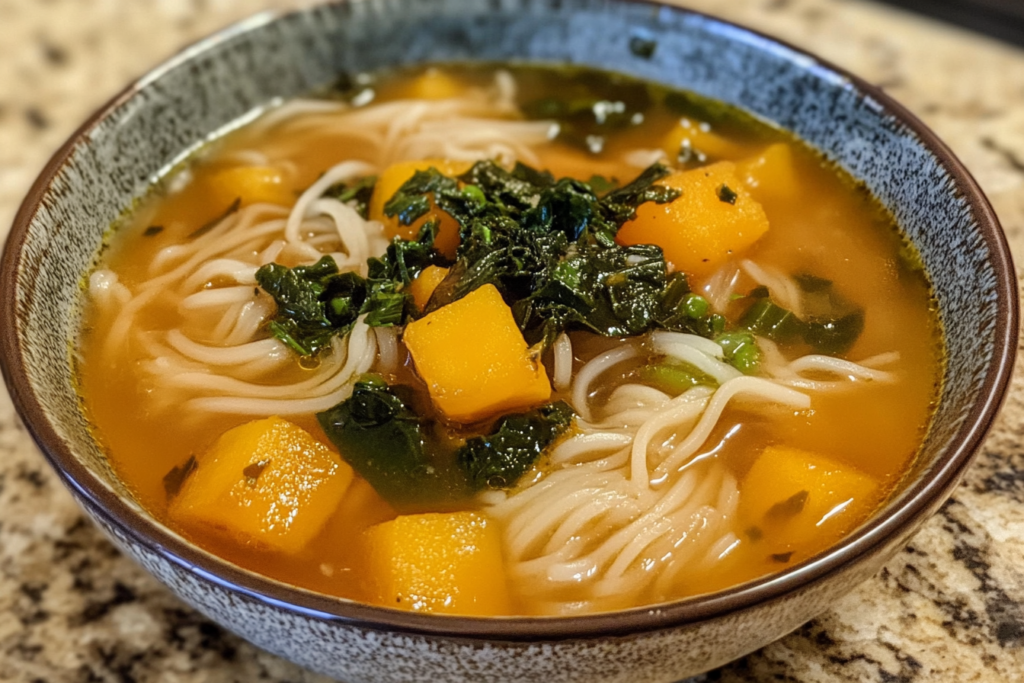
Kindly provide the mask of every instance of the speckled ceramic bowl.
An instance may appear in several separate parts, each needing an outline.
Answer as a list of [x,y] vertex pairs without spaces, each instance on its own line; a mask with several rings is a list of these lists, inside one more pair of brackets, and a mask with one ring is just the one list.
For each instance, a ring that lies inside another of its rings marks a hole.
[[[700,15],[653,4],[596,0],[365,0],[323,6],[292,14],[257,16],[184,52],[127,89],[88,121],[52,159],[20,209],[2,260],[0,334],[4,376],[17,406],[47,457],[80,502],[122,549],[203,613],[258,645],[312,669],[350,681],[671,681],[724,663],[776,639],[817,614],[878,569],[952,492],[993,420],[1009,380],[1016,345],[1018,301],[1008,249],[991,208],[966,170],[922,124],[878,90],[804,53],[753,32]],[[735,104],[796,133],[864,182],[892,212],[919,249],[933,278],[948,347],[948,363],[934,423],[906,487],[872,520],[831,550],[782,573],[720,593],[642,609],[577,618],[511,619],[448,618],[391,611],[312,594],[244,571],[188,544],[141,509],[115,478],[88,430],[76,392],[70,359],[78,325],[79,285],[99,250],[105,229],[164,171],[221,129],[275,98],[294,96],[330,82],[337,73],[432,60],[508,60],[583,63],[685,88]]]

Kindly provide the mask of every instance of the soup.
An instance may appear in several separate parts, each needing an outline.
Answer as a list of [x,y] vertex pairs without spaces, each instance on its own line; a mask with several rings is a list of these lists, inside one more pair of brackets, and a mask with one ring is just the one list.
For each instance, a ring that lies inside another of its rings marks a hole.
[[210,145],[169,176],[114,231],[88,283],[78,373],[85,407],[115,470],[144,507],[178,533],[237,565],[309,590],[399,609],[473,615],[563,615],[629,608],[714,591],[776,572],[816,555],[864,522],[898,486],[927,429],[943,356],[926,275],[890,217],[863,189],[789,135],[718,103],[611,74],[578,69],[445,67],[345,77],[333,91],[280,105]]

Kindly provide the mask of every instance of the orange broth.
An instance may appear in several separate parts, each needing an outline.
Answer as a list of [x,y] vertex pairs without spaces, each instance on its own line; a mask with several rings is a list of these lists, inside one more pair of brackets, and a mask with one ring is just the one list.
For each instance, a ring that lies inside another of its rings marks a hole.
[[[779,411],[770,418],[731,405],[704,446],[740,481],[766,445],[780,444],[822,454],[861,470],[879,484],[877,497],[867,508],[876,508],[895,490],[917,451],[929,422],[942,362],[940,334],[927,281],[893,221],[861,187],[790,136],[744,116],[691,99],[693,124],[704,123],[729,142],[704,161],[748,159],[774,141],[790,145],[800,193],[786,200],[751,189],[769,218],[771,229],[742,256],[790,274],[807,270],[827,276],[844,297],[865,308],[864,331],[844,357],[855,360],[894,351],[899,353],[898,383],[817,396],[811,411]],[[155,389],[136,369],[144,351],[132,342],[113,366],[105,363],[99,348],[112,319],[92,311],[86,314],[81,343],[80,390],[95,431],[115,470],[140,503],[163,523],[225,560],[283,582],[331,595],[367,601],[359,536],[366,528],[398,514],[359,477],[318,536],[299,553],[286,556],[243,545],[199,527],[183,527],[169,516],[164,476],[192,455],[199,456],[225,431],[253,418],[220,414],[192,423],[150,400]],[[101,261],[131,290],[146,274],[146,263],[160,250],[179,241],[221,214],[231,200],[208,183],[232,152],[276,145],[295,168],[282,187],[283,196],[297,196],[327,168],[359,152],[341,145],[314,127],[286,140],[260,140],[244,126],[207,147],[141,203],[114,233]],[[680,112],[655,102],[642,122],[610,135],[598,153],[556,141],[535,148],[542,167],[554,174],[588,180],[594,174],[631,180],[638,172],[618,161],[625,150],[656,147],[679,122]],[[713,591],[770,573],[820,552],[864,520],[856,518],[836,533],[817,537],[782,562],[768,560],[755,543],[744,543],[720,569],[676,587],[676,597]],[[413,72],[380,77],[375,86],[375,103],[420,94],[425,86],[420,74]],[[559,71],[513,69],[523,92],[559,92]],[[487,77],[480,70],[454,68],[446,73],[447,87],[465,88]],[[577,368],[605,342],[574,333]],[[137,322],[156,331],[177,325],[173,309]],[[292,419],[324,443],[329,443],[313,415]],[[532,607],[513,598],[513,613],[532,613]],[[158,234],[145,235],[149,226],[161,226]],[[682,164],[691,168],[701,163],[690,159]],[[692,282],[694,291],[701,292],[702,281]]]

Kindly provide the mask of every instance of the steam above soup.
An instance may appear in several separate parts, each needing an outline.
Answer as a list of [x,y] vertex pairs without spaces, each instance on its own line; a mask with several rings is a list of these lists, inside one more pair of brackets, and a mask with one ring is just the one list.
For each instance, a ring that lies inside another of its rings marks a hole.
[[522,67],[492,70],[450,67],[351,78],[336,92],[283,104],[212,145],[160,185],[117,231],[88,283],[79,375],[86,408],[117,472],[149,512],[199,545],[244,567],[311,590],[401,609],[474,615],[577,614],[651,604],[719,589],[781,570],[815,555],[861,524],[897,486],[927,428],[942,356],[926,278],[892,221],[865,192],[790,136],[717,103],[603,72]]

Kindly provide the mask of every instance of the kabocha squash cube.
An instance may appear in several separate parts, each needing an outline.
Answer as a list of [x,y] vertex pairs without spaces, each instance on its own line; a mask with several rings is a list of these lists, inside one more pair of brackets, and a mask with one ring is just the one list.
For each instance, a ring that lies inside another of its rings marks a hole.
[[444,280],[450,269],[436,266],[428,266],[416,277],[410,285],[408,290],[412,297],[416,306],[422,311],[426,306],[431,296],[438,285]]
[[460,242],[458,222],[446,212],[437,207],[431,198],[429,212],[409,225],[401,225],[398,216],[388,217],[384,210],[386,204],[402,186],[406,182],[418,171],[425,171],[433,167],[444,175],[451,176],[459,175],[469,170],[470,164],[466,162],[449,161],[441,159],[426,159],[428,160],[398,162],[386,168],[378,177],[368,208],[368,218],[381,222],[385,227],[385,233],[389,239],[397,236],[407,240],[416,238],[421,228],[427,221],[436,219],[440,222],[434,246],[448,258],[454,258],[456,250]]
[[316,536],[340,502],[353,478],[353,469],[303,429],[279,417],[272,417],[247,423],[229,430],[197,461],[196,468],[170,505],[170,516],[183,525],[205,527],[250,545],[283,552],[296,552]]
[[218,208],[229,205],[238,198],[243,206],[256,203],[268,203],[287,206],[293,203],[296,198],[295,194],[285,185],[283,175],[279,169],[267,166],[238,166],[218,171],[209,179],[209,187],[212,194],[211,203]]
[[624,224],[618,233],[617,240],[623,245],[654,244],[661,247],[671,268],[699,277],[707,275],[732,256],[745,250],[761,237],[769,228],[768,220],[763,209],[736,175],[736,165],[731,162],[719,162],[705,167],[673,173],[657,183],[681,191],[680,196],[671,202],[663,204],[648,202],[639,206],[634,219]]
[[810,553],[821,549],[850,531],[856,522],[865,518],[880,501],[880,487],[876,480],[849,465],[839,463],[827,457],[785,446],[769,446],[764,450],[740,484],[740,522],[756,535],[763,533],[767,553],[784,555],[795,548],[803,548]]
[[751,194],[764,203],[773,200],[786,201],[796,198],[800,191],[791,146],[785,143],[776,143],[769,146],[759,153],[737,163],[737,176],[750,188]]
[[418,99],[433,100],[440,100],[459,96],[463,91],[463,87],[456,79],[440,70],[431,67],[414,80],[410,88],[410,96]]
[[488,284],[408,325],[404,332],[404,341],[435,405],[453,422],[470,423],[498,414],[543,403],[551,397],[551,387],[545,369],[539,358],[532,355],[508,307],[495,287]]
[[500,615],[509,613],[509,600],[501,555],[500,538],[495,524],[482,515],[473,512],[410,514],[372,527],[364,533],[371,586],[369,599],[381,605],[412,611],[469,615]]

